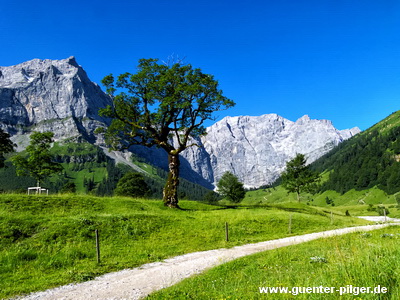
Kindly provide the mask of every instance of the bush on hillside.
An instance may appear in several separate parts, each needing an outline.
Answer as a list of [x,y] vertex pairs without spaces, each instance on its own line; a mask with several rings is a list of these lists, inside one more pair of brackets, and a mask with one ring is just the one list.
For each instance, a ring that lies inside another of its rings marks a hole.
[[143,197],[149,194],[150,190],[142,174],[135,172],[129,172],[124,175],[118,182],[117,187],[114,192],[114,194],[120,196]]
[[376,210],[380,216],[385,216],[389,215],[390,212],[389,211],[386,207],[382,206],[378,206],[376,209]]
[[219,201],[220,199],[219,195],[215,192],[213,191],[212,191],[208,192],[208,193],[204,195],[203,200],[204,201],[210,203],[215,203]]

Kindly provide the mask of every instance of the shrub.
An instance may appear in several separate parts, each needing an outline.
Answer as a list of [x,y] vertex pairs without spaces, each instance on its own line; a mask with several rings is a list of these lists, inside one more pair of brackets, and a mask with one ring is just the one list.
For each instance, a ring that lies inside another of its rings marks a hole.
[[208,192],[203,198],[203,201],[210,203],[214,203],[220,200],[219,195],[213,191]]
[[376,210],[380,216],[389,215],[390,212],[389,211],[386,207],[382,206],[378,206],[376,209]]
[[150,191],[150,190],[142,174],[135,172],[131,172],[124,175],[118,182],[117,187],[114,191],[115,195],[121,196],[142,197],[146,196]]

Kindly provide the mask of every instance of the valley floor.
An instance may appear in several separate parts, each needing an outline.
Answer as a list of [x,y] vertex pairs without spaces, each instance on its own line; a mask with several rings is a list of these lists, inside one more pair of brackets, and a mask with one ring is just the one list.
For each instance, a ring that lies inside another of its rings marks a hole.
[[[378,225],[373,225],[350,227],[290,237],[239,246],[228,249],[220,249],[191,253],[164,260],[165,261],[146,264],[140,267],[107,274],[99,277],[91,281],[77,284],[72,284],[41,292],[34,293],[22,298],[16,298],[27,300],[39,299],[43,300],[64,299],[72,299],[76,300],[83,299],[140,299],[156,291],[173,285],[186,278],[210,268],[241,257],[255,253],[301,243],[321,238],[361,231],[368,231],[383,228],[391,225],[389,224],[382,224]],[[395,225],[400,225],[400,223],[391,223]]]

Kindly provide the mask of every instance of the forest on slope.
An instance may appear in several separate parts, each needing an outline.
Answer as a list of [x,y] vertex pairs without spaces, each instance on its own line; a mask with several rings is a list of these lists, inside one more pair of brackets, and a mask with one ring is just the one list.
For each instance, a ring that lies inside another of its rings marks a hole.
[[312,164],[313,169],[320,172],[329,171],[329,179],[321,184],[321,191],[332,190],[336,191],[342,194],[352,189],[359,190],[367,189],[376,186],[389,194],[393,194],[400,191],[400,111],[394,113],[387,118],[365,131],[344,142],[327,154],[322,157]]

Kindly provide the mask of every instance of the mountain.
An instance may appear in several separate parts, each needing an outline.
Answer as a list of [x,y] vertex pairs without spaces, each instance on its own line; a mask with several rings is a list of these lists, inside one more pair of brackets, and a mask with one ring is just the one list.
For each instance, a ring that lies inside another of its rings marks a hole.
[[19,136],[34,130],[41,131],[50,131],[54,132],[56,140],[60,139],[84,137],[84,139],[93,142],[97,140],[93,132],[100,124],[106,124],[107,120],[98,116],[98,109],[112,103],[111,99],[102,91],[98,85],[90,80],[82,67],[78,65],[74,57],[61,60],[44,60],[36,59],[13,66],[7,67],[0,67],[0,120],[2,127],[7,129],[11,134]]
[[276,180],[284,169],[287,161],[295,157],[296,153],[306,154],[309,164],[335,147],[340,143],[360,132],[358,128],[340,131],[334,128],[331,122],[326,120],[312,120],[307,115],[293,122],[275,114],[267,114],[260,116],[249,116],[227,117],[207,128],[207,134],[202,140],[205,149],[192,148],[188,151],[184,151],[183,155],[193,169],[204,178],[215,184],[226,171],[231,171],[248,187],[257,187],[271,183]]
[[400,111],[398,111],[373,126],[352,139],[345,142],[313,163],[312,167],[320,172],[330,172],[327,181],[322,184],[322,191],[333,190],[343,194],[353,189],[358,190],[362,190],[377,187],[389,194],[393,194],[400,191],[400,183],[399,179],[400,169]]
[[[334,128],[331,122],[326,120],[313,120],[305,116],[294,122],[288,120],[275,114],[269,114],[256,117],[245,116],[227,117],[207,128],[207,135],[197,142],[205,147],[190,147],[182,153],[181,170],[182,177],[212,189],[224,172],[231,171],[248,187],[257,187],[271,183],[278,178],[286,163],[298,153],[306,154],[310,163],[345,140],[359,132],[358,128],[340,131]],[[61,60],[44,60],[36,59],[13,66],[0,68],[0,127],[9,132],[22,149],[28,142],[27,134],[33,131],[54,131],[56,140],[87,141],[93,144],[104,146],[102,138],[93,133],[97,127],[109,124],[109,120],[98,116],[98,110],[111,103],[111,98],[102,91],[98,85],[90,80],[82,67],[78,65],[74,57]],[[153,165],[167,169],[167,157],[163,150],[155,148],[150,149],[136,145],[130,149],[136,156],[144,158]],[[126,153],[106,153],[116,160],[125,162],[135,167]]]

